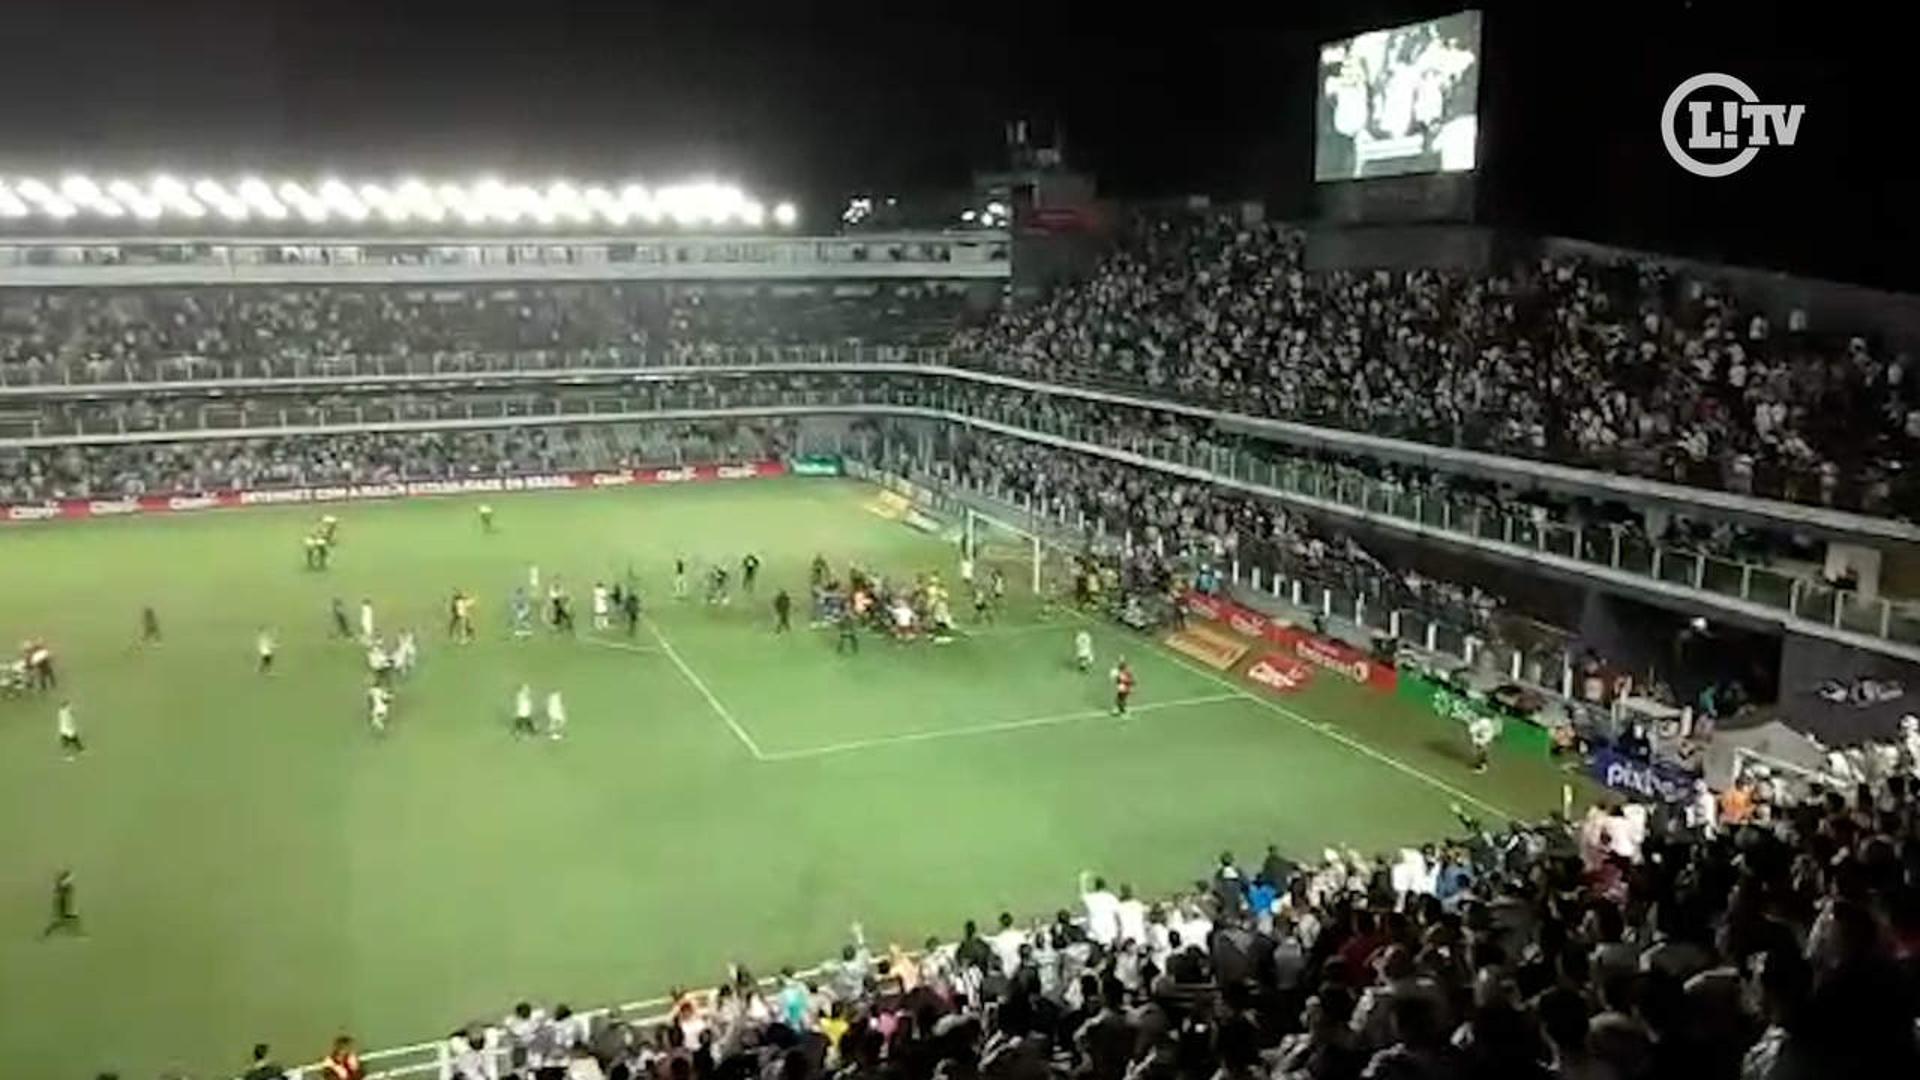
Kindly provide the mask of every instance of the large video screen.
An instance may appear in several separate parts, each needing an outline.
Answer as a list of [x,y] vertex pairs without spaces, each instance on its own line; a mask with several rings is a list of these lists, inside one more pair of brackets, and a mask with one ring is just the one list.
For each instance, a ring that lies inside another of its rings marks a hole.
[[1316,181],[1337,181],[1421,173],[1470,171],[1475,167],[1481,23],[1479,11],[1466,11],[1433,20],[1368,32],[1321,47],[1314,170]]

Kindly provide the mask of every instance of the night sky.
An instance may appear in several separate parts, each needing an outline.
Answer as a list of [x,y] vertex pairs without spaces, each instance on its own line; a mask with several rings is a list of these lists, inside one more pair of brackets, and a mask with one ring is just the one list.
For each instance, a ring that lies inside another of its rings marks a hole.
[[[1202,5],[676,2],[506,4],[240,0],[16,0],[6,6],[0,47],[0,170],[56,173],[64,169],[371,173],[676,178],[704,171],[739,180],[767,197],[800,196],[818,216],[850,193],[960,187],[972,168],[996,165],[1003,121],[1020,116],[1064,126],[1069,157],[1115,196],[1208,193],[1265,198],[1282,217],[1310,214],[1314,58],[1320,40],[1455,9],[1460,5],[1378,1]],[[1920,235],[1920,200],[1895,165],[1914,141],[1913,57],[1905,37],[1863,21],[1867,8],[1671,0],[1637,5],[1489,4],[1482,110],[1487,211],[1499,222],[1920,289],[1908,250]],[[1801,142],[1723,181],[1688,177],[1663,156],[1656,125],[1661,100],[1683,77],[1720,69],[1749,80],[1766,100],[1808,104]]]

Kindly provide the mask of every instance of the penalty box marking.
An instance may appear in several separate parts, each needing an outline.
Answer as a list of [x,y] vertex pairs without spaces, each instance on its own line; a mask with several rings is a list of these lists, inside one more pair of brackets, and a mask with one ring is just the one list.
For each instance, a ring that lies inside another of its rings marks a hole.
[[1119,722],[1138,714],[1237,700],[1238,694],[1219,693],[1160,702],[1145,703],[1131,707],[1126,717],[1116,716],[1111,709],[1093,709],[984,724],[873,737],[792,750],[763,753],[760,760],[772,762],[794,761],[893,746],[955,738],[972,737],[1103,719]]

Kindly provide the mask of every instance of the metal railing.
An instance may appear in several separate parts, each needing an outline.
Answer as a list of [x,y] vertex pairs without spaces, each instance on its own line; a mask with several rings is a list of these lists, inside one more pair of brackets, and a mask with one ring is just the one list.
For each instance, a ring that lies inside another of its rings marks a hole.
[[[1077,418],[1062,410],[975,394],[945,383],[864,384],[848,382],[822,387],[795,387],[774,382],[741,381],[721,390],[661,380],[568,397],[521,396],[393,404],[365,403],[284,408],[264,415],[227,406],[203,406],[178,429],[158,415],[130,426],[125,418],[112,421],[110,434],[185,432],[255,436],[341,425],[504,425],[547,422],[645,421],[655,414],[766,409],[791,414],[811,409],[926,410],[991,421],[1018,435],[1025,432],[1121,451],[1127,454],[1360,514],[1422,534],[1454,537],[1512,551],[1529,551],[1755,605],[1798,620],[1885,640],[1920,646],[1920,605],[1873,598],[1748,561],[1656,543],[1635,532],[1612,526],[1574,525],[1433,487],[1414,490],[1340,466],[1278,453],[1278,444],[1266,444],[1258,455],[1238,446],[1170,440]],[[731,357],[714,360],[717,366],[737,363]]]
[[1261,454],[1219,444],[1176,442],[1080,421],[1045,409],[1007,407],[944,394],[942,409],[1073,442],[1091,443],[1155,461],[1350,510],[1425,533],[1489,542],[1511,549],[1529,550],[1765,607],[1796,619],[1883,639],[1920,645],[1920,605],[1873,599],[1754,563],[1656,543],[1618,527],[1578,526],[1545,520],[1481,499],[1468,498],[1438,489],[1405,490],[1400,485],[1325,463]]

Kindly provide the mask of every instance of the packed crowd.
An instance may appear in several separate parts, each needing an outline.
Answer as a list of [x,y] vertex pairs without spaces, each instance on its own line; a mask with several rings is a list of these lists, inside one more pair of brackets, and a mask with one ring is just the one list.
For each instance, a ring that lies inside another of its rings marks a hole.
[[0,455],[0,503],[24,503],[66,498],[118,498],[142,495],[475,478],[574,470],[762,460],[784,454],[792,439],[780,424],[660,423],[317,435],[53,448],[24,455]]
[[374,386],[345,390],[256,390],[246,395],[193,389],[125,396],[40,397],[0,413],[0,437],[32,437],[459,420],[592,414],[637,414],[662,410],[860,403],[937,406],[1053,432],[1076,430],[1119,445],[1150,438],[1191,452],[1256,453],[1277,466],[1367,484],[1377,490],[1443,499],[1455,508],[1457,521],[1476,509],[1487,517],[1515,517],[1524,527],[1580,532],[1584,559],[1606,560],[1617,536],[1628,545],[1654,543],[1765,564],[1792,546],[1793,539],[1721,523],[1699,524],[1671,514],[1658,535],[1650,535],[1642,516],[1622,505],[1601,505],[1512,490],[1467,477],[1338,454],[1293,452],[1284,446],[1223,434],[1212,424],[1177,414],[1113,406],[1067,396],[1038,396],[931,376],[866,372],[770,371],[636,381],[608,376],[566,383],[442,388],[430,393]]
[[1920,448],[1920,402],[1909,358],[1855,337],[1836,340],[1772,325],[1716,285],[1650,264],[1545,260],[1491,277],[1439,271],[1306,272],[1298,234],[1277,226],[1197,219],[1142,223],[1096,274],[1033,305],[1007,309],[973,328],[967,289],[931,282],[766,286],[609,283],[10,291],[0,304],[0,383],[321,374],[430,359],[436,371],[497,366],[601,366],[709,359],[732,350],[952,344],[963,362],[1041,378],[1127,383],[1245,411],[1892,513],[1920,512],[1920,481],[1904,466]]
[[1838,341],[1777,329],[1707,281],[1678,277],[1655,264],[1544,260],[1508,275],[1482,277],[1434,270],[1308,273],[1301,265],[1299,235],[1282,227],[1213,221],[1147,224],[1091,278],[956,338],[969,361],[1032,377],[1131,383],[1232,409],[1448,444],[1465,445],[1814,502],[1852,504],[1880,512],[1920,513],[1920,491],[1905,466],[1920,448],[1920,397],[1907,355],[1885,355],[1859,337]]
[[277,287],[11,291],[0,299],[0,383],[103,382],[353,374],[372,364],[410,371],[414,358],[432,358],[437,371],[485,370],[510,354],[513,366],[568,367],[633,366],[735,347],[944,344],[965,309],[966,292],[930,283],[776,287],[589,283],[548,285],[520,282],[488,285]]
[[1370,604],[1410,610],[1458,626],[1483,628],[1500,601],[1484,591],[1392,569],[1350,537],[1268,501],[1257,500],[1217,486],[1183,481],[1102,458],[1095,458],[988,432],[949,428],[940,430],[932,442],[932,456],[944,479],[989,492],[1080,528],[1117,537],[1131,535],[1138,546],[1171,554],[1197,553],[1201,562],[1224,564],[1234,561],[1366,598]]
[[673,410],[868,403],[929,403],[934,396],[928,379],[915,376],[842,373],[789,373],[758,371],[740,375],[696,375],[660,380],[636,380],[608,373],[559,383],[528,381],[427,390],[413,386],[360,386],[349,389],[259,389],[243,393],[204,388],[124,395],[43,396],[0,411],[0,437],[97,436],[104,442],[125,434],[460,420],[652,413]]
[[1187,894],[1153,904],[1083,873],[1079,908],[1027,923],[1004,912],[986,933],[969,921],[955,941],[876,951],[856,932],[839,956],[813,971],[758,981],[739,967],[713,993],[676,993],[666,1021],[519,1006],[499,1024],[461,1029],[446,1044],[447,1075],[464,1080],[573,1076],[690,1080],[717,1078],[940,1080],[1468,1080],[1785,1080],[1830,1076],[1915,1076],[1920,1071],[1920,772],[1909,771],[1848,794],[1764,787],[1681,805],[1595,807],[1580,820],[1490,829],[1463,816],[1456,838],[1388,854],[1333,851],[1303,867],[1270,848],[1256,865],[1223,854]]

